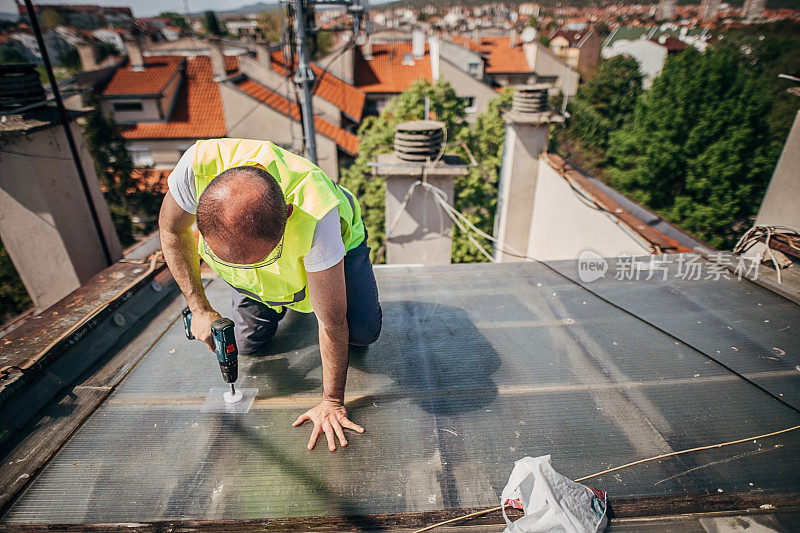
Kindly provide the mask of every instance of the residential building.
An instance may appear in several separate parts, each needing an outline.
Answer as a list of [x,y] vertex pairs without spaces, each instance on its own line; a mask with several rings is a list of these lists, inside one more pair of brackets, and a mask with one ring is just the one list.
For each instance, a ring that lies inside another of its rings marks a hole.
[[700,6],[699,16],[700,20],[705,21],[710,21],[716,18],[719,8],[720,4],[720,0],[702,0]]
[[534,18],[538,18],[540,11],[540,5],[535,3],[523,3],[518,6],[518,14]]
[[547,47],[535,40],[521,43],[513,30],[508,36],[484,36],[474,39],[458,35],[452,36],[450,41],[443,39],[441,43],[441,56],[461,68],[472,76],[485,82],[496,88],[539,83],[547,83],[553,85],[553,92],[562,92],[571,97],[577,93],[579,73]]
[[655,38],[649,38],[643,37],[631,40],[625,39],[616,39],[610,46],[603,49],[603,57],[608,58],[623,55],[633,57],[639,64],[639,69],[643,76],[643,88],[649,88],[654,78],[659,75],[667,56],[673,53],[677,53],[688,47],[686,43],[668,34],[662,34]]
[[[131,8],[126,6],[75,5],[65,4],[39,4],[34,7],[40,20],[45,11],[55,12],[63,21],[64,25],[84,30],[90,30],[108,27],[132,28],[135,21]],[[21,22],[30,23],[26,6],[21,2],[16,3]]]
[[[25,49],[24,55],[28,60],[37,64],[42,64],[42,56],[35,36],[30,28],[27,24],[18,24],[16,28],[6,36],[16,42],[18,46]],[[49,29],[44,29],[43,34],[44,43],[51,61],[57,62],[59,57],[70,50],[72,46],[59,32]]]
[[[302,151],[302,129],[299,111],[293,101],[264,85],[279,79],[286,88],[286,78],[249,57],[224,55],[220,41],[212,41],[206,48],[203,55],[146,55],[133,39],[128,44],[129,63],[114,74],[101,94],[101,105],[104,112],[113,116],[122,127],[122,134],[128,141],[136,166],[170,170],[186,149],[198,139],[230,136],[268,139],[284,147],[297,151]],[[342,126],[352,127],[360,121],[365,96],[353,87],[339,87],[331,77],[324,77],[317,90],[316,111],[323,110],[326,116],[317,118],[318,165],[333,179],[337,181],[339,167],[348,163],[357,154],[358,138]],[[342,110],[323,98],[322,94],[331,100],[339,99]]]
[[766,0],[745,0],[742,10],[742,18],[750,21],[763,18],[764,11],[766,7]]
[[584,79],[591,79],[596,71],[600,58],[602,42],[597,32],[592,29],[577,31],[562,29],[550,32],[550,48],[572,68],[577,70]]
[[656,20],[663,21],[672,20],[675,18],[676,10],[676,0],[660,0],[656,8],[655,16]]
[[427,44],[422,33],[417,31],[411,42],[368,42],[343,55],[330,66],[343,80],[351,79],[355,88],[365,94],[364,114],[378,114],[391,99],[406,90],[417,80],[425,80],[432,83],[440,79],[450,82],[457,95],[466,100],[466,119],[471,122],[485,109],[489,101],[497,95],[493,87],[479,76],[472,75],[466,67],[445,53],[446,42],[433,37]]

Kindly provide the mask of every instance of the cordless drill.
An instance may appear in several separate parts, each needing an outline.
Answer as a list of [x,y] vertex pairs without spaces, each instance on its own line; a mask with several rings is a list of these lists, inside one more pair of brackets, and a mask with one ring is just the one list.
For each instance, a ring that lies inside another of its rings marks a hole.
[[[215,351],[223,377],[225,382],[230,384],[230,399],[237,402],[237,395],[234,384],[238,377],[238,351],[236,345],[234,333],[234,324],[230,319],[224,318],[220,318],[211,323],[211,333]],[[192,314],[188,306],[182,310],[186,336],[190,340],[194,340],[195,338],[191,331],[191,320]],[[227,394],[226,395],[226,401],[228,401]]]

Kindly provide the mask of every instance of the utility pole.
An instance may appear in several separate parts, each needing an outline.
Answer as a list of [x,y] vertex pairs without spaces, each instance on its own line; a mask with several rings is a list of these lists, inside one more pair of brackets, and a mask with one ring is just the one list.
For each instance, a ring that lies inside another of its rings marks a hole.
[[314,82],[314,74],[309,62],[308,45],[308,35],[305,20],[305,12],[303,0],[294,0],[294,26],[298,59],[298,65],[294,81],[301,91],[301,109],[303,130],[307,157],[312,163],[317,164],[316,135],[315,137],[312,95],[312,89]]
[[297,69],[293,80],[301,92],[300,106],[301,110],[303,131],[307,157],[312,163],[318,164],[312,96],[312,92],[315,80],[315,76],[310,64],[308,40],[312,30],[306,27],[306,19],[307,5],[344,5],[353,16],[353,36],[348,46],[353,46],[365,20],[368,9],[368,0],[287,0],[294,6],[294,29],[298,60]]

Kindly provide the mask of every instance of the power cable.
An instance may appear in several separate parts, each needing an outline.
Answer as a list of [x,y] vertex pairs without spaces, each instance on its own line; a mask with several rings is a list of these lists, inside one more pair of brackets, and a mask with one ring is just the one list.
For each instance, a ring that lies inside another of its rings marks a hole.
[[[620,470],[641,464],[669,457],[705,450],[714,449],[775,436],[800,429],[800,425],[797,425],[776,431],[756,436],[744,438],[732,441],[671,452],[642,459],[604,470],[590,475],[573,480],[578,483],[604,474]],[[413,533],[422,533],[449,524],[498,511],[504,511],[505,503],[502,505],[458,517],[437,523],[414,531]]]

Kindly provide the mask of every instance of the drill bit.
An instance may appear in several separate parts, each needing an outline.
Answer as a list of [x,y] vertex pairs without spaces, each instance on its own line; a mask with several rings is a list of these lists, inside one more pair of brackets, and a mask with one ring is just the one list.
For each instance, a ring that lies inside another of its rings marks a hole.
[[234,383],[230,383],[231,393],[231,395],[235,397],[236,393],[236,392],[235,388]]

